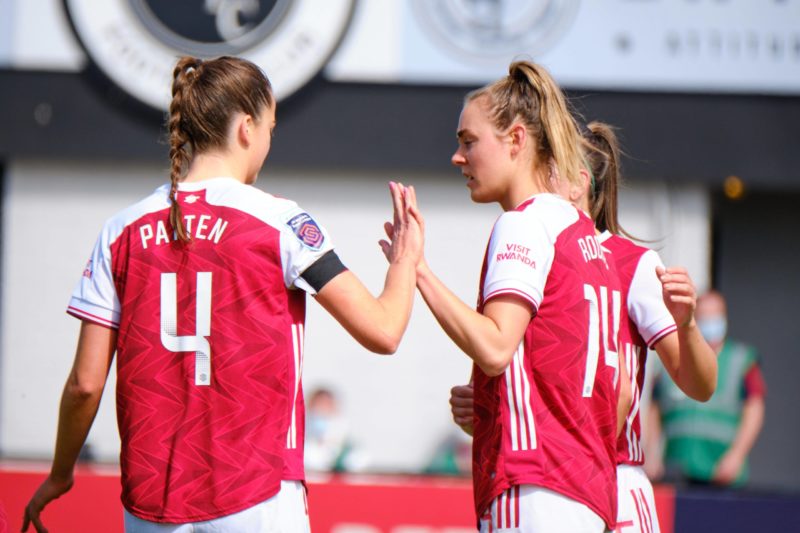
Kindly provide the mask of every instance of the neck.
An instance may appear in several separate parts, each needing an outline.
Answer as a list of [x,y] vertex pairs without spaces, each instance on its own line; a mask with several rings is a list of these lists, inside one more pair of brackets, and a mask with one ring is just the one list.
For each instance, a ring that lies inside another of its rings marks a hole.
[[506,196],[499,201],[504,211],[509,211],[514,209],[527,199],[537,194],[544,193],[553,192],[544,185],[545,181],[542,178],[541,173],[533,171],[524,176],[519,176],[512,179]]
[[182,182],[194,182],[201,181],[218,177],[231,177],[245,184],[245,171],[241,163],[237,162],[236,158],[217,152],[210,152],[198,154],[191,161],[187,174]]

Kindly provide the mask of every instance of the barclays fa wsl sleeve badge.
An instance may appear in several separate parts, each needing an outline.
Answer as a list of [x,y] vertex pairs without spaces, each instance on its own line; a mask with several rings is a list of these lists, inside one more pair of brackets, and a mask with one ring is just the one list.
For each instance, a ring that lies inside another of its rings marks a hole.
[[287,225],[301,242],[308,247],[314,250],[319,250],[324,242],[324,236],[322,230],[309,214],[304,212],[294,216],[288,220]]

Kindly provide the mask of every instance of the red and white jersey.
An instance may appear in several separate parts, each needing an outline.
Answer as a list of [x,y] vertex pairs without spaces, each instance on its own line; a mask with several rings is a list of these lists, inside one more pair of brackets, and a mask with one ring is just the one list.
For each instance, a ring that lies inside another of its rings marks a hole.
[[178,199],[192,243],[186,248],[175,242],[169,223],[169,186],[162,186],[150,196],[112,217],[104,226],[82,278],[74,292],[67,312],[79,318],[117,329],[117,412],[121,443],[122,502],[136,517],[159,522],[201,521],[237,512],[276,495],[284,474],[287,439],[302,439],[297,413],[292,411],[299,393],[306,292],[314,291],[299,275],[333,247],[323,228],[293,202],[275,197],[228,177],[179,185]]
[[620,329],[620,344],[631,380],[633,402],[617,446],[617,461],[621,464],[644,465],[644,455],[641,440],[641,395],[644,382],[647,351],[665,336],[675,331],[676,326],[673,318],[663,301],[661,284],[656,274],[656,267],[663,265],[657,253],[645,247],[640,246],[623,237],[604,232],[599,238],[609,257],[614,261],[623,290],[623,323]]
[[530,303],[533,316],[522,341],[505,373],[491,378],[475,366],[473,372],[475,396],[473,471],[477,515],[481,517],[494,498],[511,486],[531,484],[550,489],[588,506],[611,527],[616,519],[616,463],[615,458],[618,355],[616,341],[621,301],[619,283],[612,264],[607,262],[590,218],[556,195],[540,194],[499,217],[491,234],[482,273],[479,302],[480,311],[489,299],[499,295],[514,295]]
[[304,396],[302,384],[302,376],[304,361],[304,324],[300,323],[292,328],[293,357],[291,362],[289,372],[292,377],[292,401],[290,407],[290,422],[285,441],[284,464],[282,480],[287,481],[305,481],[304,453],[305,435],[305,415]]

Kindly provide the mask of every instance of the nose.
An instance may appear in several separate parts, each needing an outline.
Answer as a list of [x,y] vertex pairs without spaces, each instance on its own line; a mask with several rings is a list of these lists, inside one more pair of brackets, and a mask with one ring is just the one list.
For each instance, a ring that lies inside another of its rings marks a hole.
[[466,159],[462,153],[461,148],[458,148],[451,157],[451,163],[455,166],[461,166],[466,165]]

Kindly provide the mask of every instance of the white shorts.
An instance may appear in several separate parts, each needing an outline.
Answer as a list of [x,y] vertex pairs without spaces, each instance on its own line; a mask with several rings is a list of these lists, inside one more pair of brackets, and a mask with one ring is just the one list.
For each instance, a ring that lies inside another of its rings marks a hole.
[[305,494],[305,488],[300,481],[281,481],[281,492],[269,499],[236,513],[205,521],[178,524],[153,522],[141,519],[124,510],[124,527],[126,533],[209,533],[232,532],[275,533],[310,533],[310,529]]
[[660,533],[660,528],[657,516],[653,488],[642,467],[622,464],[617,466],[618,503],[617,530],[621,533]]
[[521,485],[512,487],[501,494],[494,500],[480,522],[480,533],[507,532],[546,533],[602,533],[606,531],[605,521],[586,505],[553,491],[533,485]]
[[292,533],[310,533],[310,526],[306,486],[300,481],[282,481],[280,493],[277,495],[279,511],[279,528],[281,532]]

